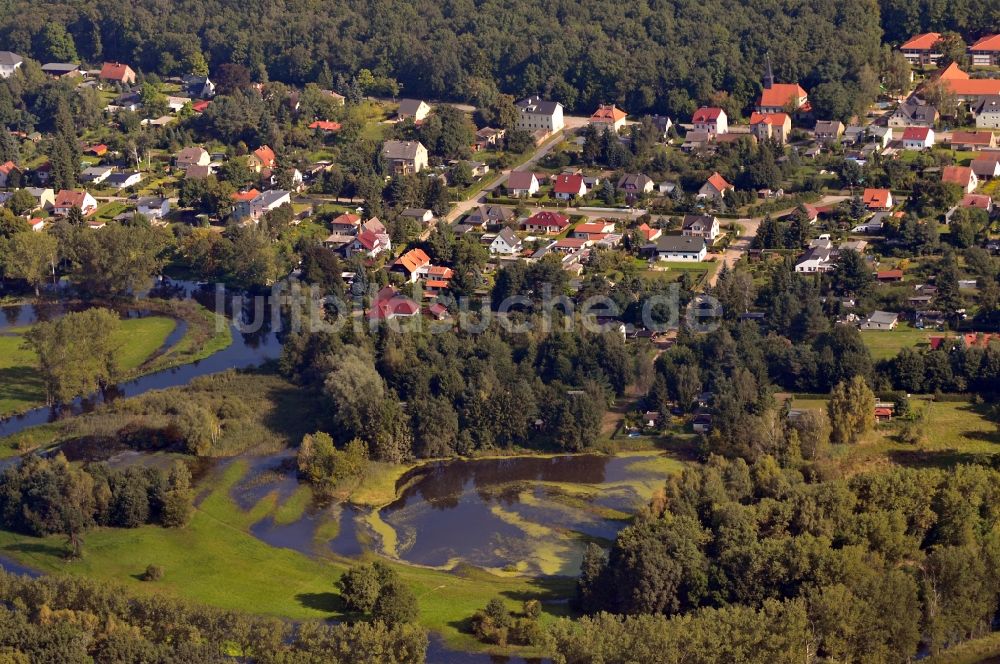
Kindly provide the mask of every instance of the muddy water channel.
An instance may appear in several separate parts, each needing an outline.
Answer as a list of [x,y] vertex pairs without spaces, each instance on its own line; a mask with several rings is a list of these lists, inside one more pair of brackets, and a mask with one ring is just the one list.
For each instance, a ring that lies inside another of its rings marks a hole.
[[646,452],[615,456],[583,455],[467,460],[427,463],[400,479],[397,500],[380,509],[361,509],[346,505],[311,505],[298,511],[282,509],[298,488],[290,454],[252,458],[248,471],[230,494],[243,510],[249,510],[265,499],[275,506],[250,528],[253,535],[273,546],[294,549],[309,555],[357,556],[368,550],[411,563],[445,569],[464,563],[490,570],[535,575],[576,575],[583,550],[589,541],[610,541],[632,515],[664,481],[674,462],[658,453]]

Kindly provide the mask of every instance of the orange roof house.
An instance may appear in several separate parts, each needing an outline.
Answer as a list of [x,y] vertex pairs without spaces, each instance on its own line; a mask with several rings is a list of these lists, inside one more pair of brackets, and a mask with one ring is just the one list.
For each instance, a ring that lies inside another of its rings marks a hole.
[[766,81],[756,108],[758,113],[779,113],[789,109],[808,113],[811,109],[806,91],[797,83],[770,83]]
[[881,211],[891,209],[893,205],[893,201],[891,193],[889,189],[866,188],[863,193],[863,201],[868,209]]
[[983,66],[1000,65],[1000,35],[991,35],[982,38],[969,47],[969,51],[973,66]]
[[415,281],[419,269],[427,267],[430,263],[430,258],[421,248],[415,248],[401,255],[394,263],[392,267],[392,271],[403,273],[410,281]]
[[248,166],[253,170],[259,172],[265,168],[274,168],[276,161],[276,156],[273,150],[268,145],[263,145],[254,151],[248,158]]
[[751,132],[761,141],[769,139],[772,139],[783,145],[787,141],[791,128],[791,120],[789,115],[783,112],[771,113],[766,113],[752,112],[750,119]]
[[230,195],[234,202],[249,202],[261,194],[255,187],[245,192],[236,192]]
[[103,65],[99,75],[100,80],[120,83],[126,85],[133,85],[136,81],[136,73],[127,65],[116,62],[112,63],[106,62]]
[[1000,95],[1000,79],[983,78],[979,79],[973,79],[955,63],[953,62],[943,70],[937,73],[933,78],[944,86],[961,101],[970,102],[977,101],[985,97]]
[[942,37],[937,32],[918,34],[900,46],[900,50],[911,65],[924,65],[935,64],[942,56],[941,52],[935,48]]
[[710,198],[717,201],[722,200],[725,190],[734,190],[735,188],[722,176],[718,172],[714,172],[700,189],[698,193],[698,198]]
[[600,105],[596,111],[590,117],[590,123],[594,125],[599,125],[606,126],[616,131],[623,127],[627,117],[627,113],[613,104],[609,105]]

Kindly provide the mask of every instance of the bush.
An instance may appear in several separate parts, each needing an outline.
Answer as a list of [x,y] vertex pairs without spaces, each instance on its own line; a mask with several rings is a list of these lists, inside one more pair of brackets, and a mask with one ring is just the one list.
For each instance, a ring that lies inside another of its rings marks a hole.
[[160,565],[149,564],[141,577],[143,581],[158,581],[162,579],[164,575],[164,570]]

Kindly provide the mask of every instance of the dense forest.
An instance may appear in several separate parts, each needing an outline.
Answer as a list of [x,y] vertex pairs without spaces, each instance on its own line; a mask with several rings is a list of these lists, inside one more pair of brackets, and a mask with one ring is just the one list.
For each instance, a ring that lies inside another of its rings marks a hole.
[[[913,657],[922,643],[934,652],[989,631],[997,609],[1000,542],[997,538],[997,471],[966,465],[949,471],[900,469],[808,485],[795,469],[783,468],[771,457],[762,457],[752,464],[713,456],[705,466],[689,469],[669,481],[662,495],[636,523],[620,532],[607,558],[595,545],[584,560],[578,600],[582,609],[646,617],[624,621],[603,616],[556,630],[558,648],[570,662],[647,661],[628,648],[635,642],[657,647],[655,661],[808,661],[812,656],[831,661],[904,662]],[[651,617],[682,613],[689,617],[670,621]]]
[[880,67],[882,31],[893,42],[922,29],[955,29],[969,40],[995,28],[999,21],[996,3],[851,0],[835,3],[813,0],[797,3],[770,0],[751,4],[730,0],[712,2],[651,0],[619,6],[592,0],[540,4],[528,2],[406,2],[392,0],[352,3],[193,1],[174,2],[103,0],[84,2],[33,2],[6,0],[0,21],[0,45],[45,62],[79,57],[88,62],[123,61],[148,74],[179,75],[232,62],[247,67],[256,79],[293,83],[351,81],[364,69],[385,93],[482,102],[501,92],[517,95],[539,93],[559,100],[572,110],[589,112],[598,103],[614,101],[633,113],[653,110],[688,116],[698,104],[711,101],[744,110],[759,92],[765,54],[770,54],[778,79],[800,82],[808,91],[823,86],[818,98],[854,100],[869,93]]

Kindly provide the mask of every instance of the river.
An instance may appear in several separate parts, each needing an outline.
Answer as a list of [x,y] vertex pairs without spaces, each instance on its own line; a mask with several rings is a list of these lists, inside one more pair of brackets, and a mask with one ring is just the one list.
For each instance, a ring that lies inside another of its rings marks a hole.
[[[254,367],[280,356],[281,346],[276,330],[265,325],[255,333],[243,333],[247,321],[258,320],[257,304],[253,298],[246,298],[233,320],[233,342],[226,348],[202,360],[147,375],[106,389],[103,393],[77,400],[58,411],[48,407],[42,407],[0,420],[0,437],[8,436],[67,415],[85,412],[104,400],[141,395],[149,391],[182,386],[198,377],[232,369],[242,369]],[[72,308],[60,304],[44,303],[0,308],[0,332],[62,315]],[[213,311],[216,307],[215,293],[211,288],[190,282],[164,280],[152,294],[158,297],[191,298]],[[187,327],[178,325],[167,340],[170,344],[177,343]],[[140,300],[136,307],[127,310],[125,315],[144,315]],[[232,306],[233,298],[227,298],[227,306]],[[266,316],[261,316],[261,320],[267,321]]]

